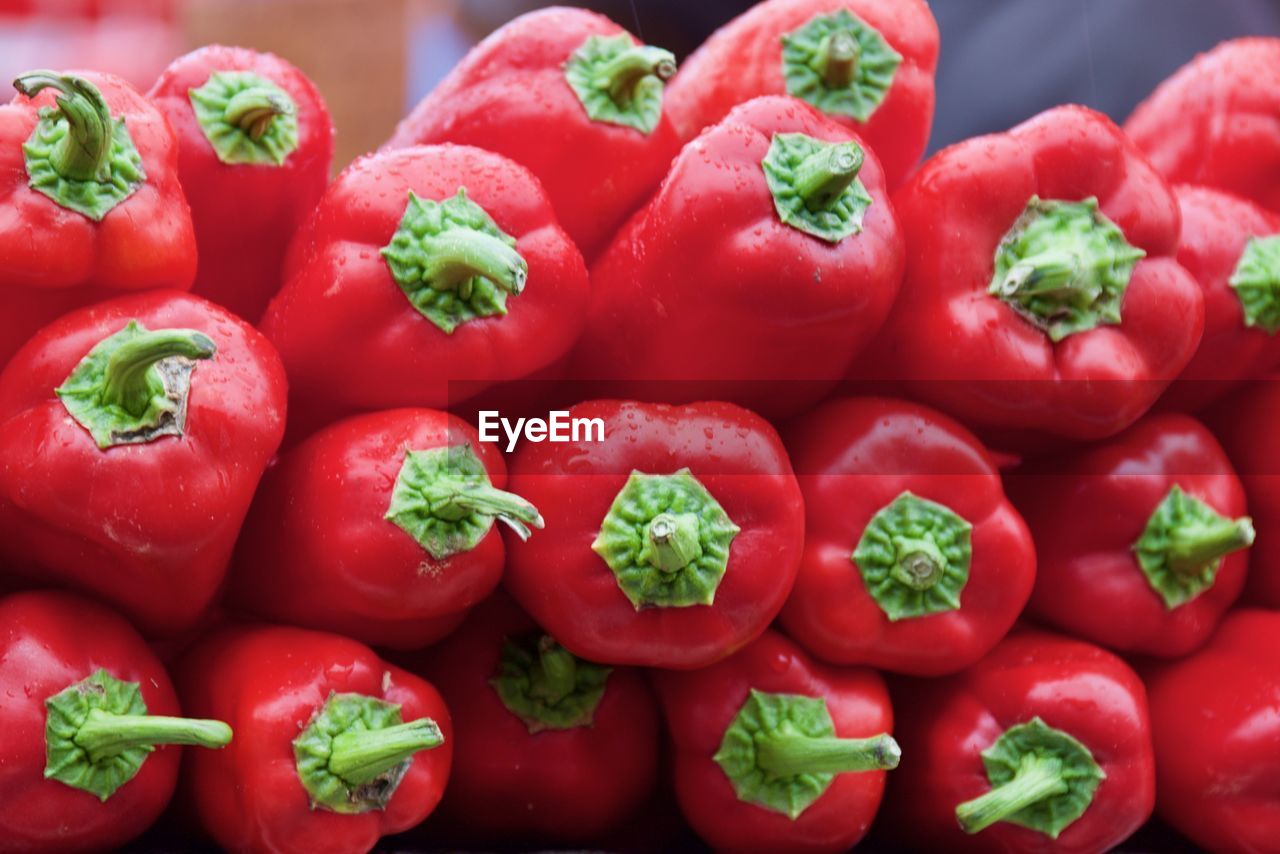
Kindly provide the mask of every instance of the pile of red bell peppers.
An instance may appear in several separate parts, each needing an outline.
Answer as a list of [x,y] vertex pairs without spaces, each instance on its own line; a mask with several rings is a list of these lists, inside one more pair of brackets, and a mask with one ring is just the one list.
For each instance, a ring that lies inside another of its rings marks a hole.
[[[559,7],[522,15],[478,44],[378,149],[331,177],[334,129],[317,87],[283,58],[240,48],[208,47],[175,60],[146,94],[99,72],[31,70],[0,120],[0,853],[207,846],[238,852],[368,852],[394,833],[401,849],[567,846],[823,852],[867,842],[878,851],[1103,852],[1141,833],[1137,848],[1280,853],[1280,109],[1280,39],[1227,42],[1176,72],[1124,123],[1070,104],[922,158],[932,119],[939,34],[925,0],[766,0],[727,24],[684,62],[594,12]],[[526,427],[493,439],[489,417]],[[572,429],[533,425],[555,410]]]

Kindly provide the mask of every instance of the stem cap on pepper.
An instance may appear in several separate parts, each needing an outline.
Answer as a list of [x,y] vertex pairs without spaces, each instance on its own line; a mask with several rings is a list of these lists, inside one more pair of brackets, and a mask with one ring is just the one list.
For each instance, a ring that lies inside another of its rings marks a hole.
[[613,36],[591,35],[577,48],[565,64],[565,78],[592,120],[628,127],[647,135],[656,128],[661,118],[663,92],[666,83],[676,72],[675,56],[668,51],[647,45],[636,45],[626,33]]
[[298,146],[297,107],[289,94],[267,78],[250,71],[214,71],[202,86],[190,90],[188,94],[198,125],[220,161],[233,165],[281,166]]
[[548,635],[535,632],[520,638],[508,639],[503,643],[498,673],[490,682],[505,707],[525,723],[530,733],[577,728],[591,725],[595,711],[603,697],[612,668],[579,659]]
[[1280,235],[1267,237],[1254,237],[1249,239],[1229,283],[1240,301],[1246,327],[1258,327],[1273,336],[1280,328]]
[[861,123],[866,122],[885,100],[903,58],[883,37],[880,32],[845,8],[829,14],[818,14],[798,29],[782,36],[781,63],[787,94],[807,102],[825,113],[850,117]]
[[864,217],[873,200],[858,175],[865,158],[863,150],[854,142],[830,143],[799,133],[774,133],[768,152],[761,163],[779,220],[795,229],[835,244],[861,231]]
[[1192,600],[1211,587],[1225,555],[1251,546],[1256,535],[1249,517],[1232,520],[1220,514],[1204,502],[1174,485],[1153,511],[1142,534],[1133,546],[1137,561],[1153,590],[1160,595],[1167,608],[1174,609]]

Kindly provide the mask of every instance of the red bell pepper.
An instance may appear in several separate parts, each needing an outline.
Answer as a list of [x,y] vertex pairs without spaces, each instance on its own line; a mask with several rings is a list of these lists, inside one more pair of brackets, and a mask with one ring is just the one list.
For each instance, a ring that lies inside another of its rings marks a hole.
[[915,675],[937,675],[963,669],[985,655],[1010,629],[1029,598],[1035,576],[1035,549],[1025,523],[1005,496],[1000,477],[985,449],[971,434],[946,417],[918,405],[887,399],[868,398],[833,401],[797,420],[786,436],[806,507],[805,550],[795,586],[780,617],[787,632],[815,656],[836,664],[862,664]]
[[685,669],[707,666],[735,652],[763,632],[781,608],[793,584],[804,538],[802,498],[783,445],[771,425],[752,413],[723,402],[681,406],[593,400],[567,410],[585,428],[569,442],[524,444],[512,458],[509,488],[538,507],[547,523],[545,531],[525,542],[509,541],[506,586],[525,610],[551,635],[577,656],[600,663]]
[[1104,437],[1120,431],[1144,413],[1192,358],[1204,324],[1204,301],[1195,280],[1173,260],[1180,234],[1176,198],[1155,171],[1109,119],[1082,106],[1051,109],[1008,132],[972,139],[943,150],[926,163],[893,198],[908,245],[906,274],[899,300],[880,338],[856,373],[865,377],[910,382],[913,393],[984,432],[1020,431],[1023,444],[1032,430],[1078,439]]
[[192,212],[200,259],[193,291],[255,323],[281,284],[284,251],[294,231],[317,204],[328,182],[334,146],[334,131],[330,115],[316,86],[293,65],[273,55],[236,47],[208,46],[178,58],[162,73],[147,95],[170,122],[179,143],[179,176]]
[[231,740],[231,730],[221,721],[180,719],[176,694],[163,667],[136,632],[123,619],[99,605],[61,592],[31,592],[0,599],[0,852],[110,851],[138,835],[154,822],[171,799],[179,772],[179,750],[164,745],[186,744],[220,748]]
[[787,94],[804,100],[861,135],[880,156],[890,188],[898,187],[919,161],[927,142],[934,112],[934,77],[939,47],[938,27],[924,0],[769,0],[759,3],[717,31],[684,64],[668,89],[669,112],[683,140],[692,139],[705,127],[720,121],[734,106],[757,96]]
[[869,669],[828,667],[811,660],[798,646],[772,630],[730,658],[702,671],[653,673],[653,679],[674,745],[675,790],[682,812],[698,834],[716,850],[818,852],[847,850],[862,838],[878,810],[885,784],[885,770],[895,768],[902,753],[892,736],[893,714],[882,677]]
[[906,747],[901,765],[890,778],[885,808],[889,837],[909,849],[957,852],[1101,852],[1111,849],[1132,834],[1152,813],[1155,795],[1155,773],[1146,695],[1138,676],[1120,659],[1090,644],[1042,632],[1022,631],[1008,637],[977,665],[954,676],[932,680],[903,680],[893,686],[893,702],[898,714],[898,738]]
[[272,620],[342,633],[367,643],[405,649],[421,648],[442,638],[461,622],[469,608],[488,596],[501,581],[505,551],[493,522],[502,521],[523,536],[542,523],[536,508],[502,488],[507,480],[503,460],[493,444],[481,444],[473,427],[442,411],[405,409],[353,417],[332,426],[285,452],[265,475],[240,538],[232,584],[232,601]]
[[1258,606],[1280,609],[1280,447],[1275,440],[1275,426],[1280,420],[1280,377],[1273,376],[1266,380],[1249,385],[1216,404],[1208,413],[1209,425],[1222,444],[1244,487],[1251,519],[1255,520],[1256,540],[1249,553],[1245,600]]
[[0,554],[38,579],[86,589],[118,606],[148,634],[174,634],[195,623],[222,583],[235,540],[261,474],[277,448],[284,430],[285,378],[278,357],[259,332],[212,303],[182,293],[161,291],[116,299],[69,314],[42,330],[14,358],[0,378]]
[[1029,610],[1034,616],[1069,633],[1119,651],[1171,657],[1185,655],[1203,644],[1243,588],[1254,527],[1245,515],[1245,492],[1224,451],[1205,427],[1185,415],[1153,415],[1105,443],[1035,463],[1009,477],[1009,491],[1031,529],[1040,561]]
[[504,595],[499,594],[482,604],[447,641],[414,657],[412,669],[421,671],[442,693],[455,721],[454,767],[438,816],[472,840],[515,839],[525,844],[535,840],[594,843],[636,812],[655,787],[659,747],[657,706],[639,670],[602,666],[577,658],[544,633]]
[[1161,818],[1206,850],[1228,854],[1275,851],[1280,833],[1280,660],[1274,653],[1280,641],[1280,613],[1244,609],[1228,616],[1207,646],[1189,658],[1155,667],[1144,673],[1149,694],[1157,778],[1157,811]]
[[314,215],[296,234],[284,287],[268,308],[261,327],[279,349],[288,369],[292,396],[291,423],[313,426],[354,411],[410,406],[446,407],[467,388],[474,392],[550,369],[573,346],[585,318],[589,293],[585,266],[575,247],[557,223],[546,195],[529,171],[495,154],[464,146],[413,147],[361,158],[341,174],[329,188]]
[[578,374],[590,379],[657,383],[663,400],[727,399],[777,416],[800,410],[826,394],[875,334],[890,311],[901,278],[905,248],[876,156],[845,128],[795,99],[769,96],[740,106],[681,152],[657,195],[628,223],[592,266],[593,305],[577,354]]
[[189,654],[177,671],[180,693],[187,710],[228,720],[237,735],[229,749],[192,758],[183,771],[183,796],[208,834],[225,850],[264,852],[368,852],[382,836],[403,831],[421,822],[438,804],[451,766],[452,734],[449,714],[436,689],[418,677],[383,661],[364,645],[336,635],[284,627],[237,628],[213,635]]
[[196,248],[190,213],[178,180],[177,144],[162,114],[125,82],[114,76],[89,72],[72,74],[38,71],[22,75],[14,82],[20,93],[0,110],[0,204],[5,212],[0,234],[0,281],[5,282],[0,302],[0,368],[39,328],[72,309],[128,291],[165,287],[183,289],[190,287],[196,271]]
[[1228,191],[1253,199],[1269,209],[1280,212],[1280,106],[1280,38],[1244,38],[1225,42],[1197,57],[1162,83],[1134,112],[1123,125],[1126,132],[1170,181],[1199,184]]
[[664,84],[675,72],[675,57],[668,51],[643,44],[606,17],[583,9],[555,7],[522,14],[477,45],[400,124],[387,145],[393,149],[416,144],[449,142],[472,145],[498,153],[528,168],[545,188],[560,222],[587,258],[591,257],[657,186],[681,144],[664,110]]

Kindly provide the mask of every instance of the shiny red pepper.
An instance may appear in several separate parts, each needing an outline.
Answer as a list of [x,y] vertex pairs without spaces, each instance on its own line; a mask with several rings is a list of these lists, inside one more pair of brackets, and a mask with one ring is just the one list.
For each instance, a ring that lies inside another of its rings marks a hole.
[[1174,196],[1157,173],[1108,118],[1081,106],[1054,108],[1005,133],[971,139],[938,152],[893,198],[909,248],[902,292],[879,340],[869,348],[857,375],[891,381],[909,381],[914,394],[992,436],[1014,431],[1025,444],[1031,431],[1079,439],[1104,437],[1122,430],[1145,412],[1194,355],[1204,323],[1204,302],[1197,284],[1174,260],[1179,234],[1179,213]]
[[541,626],[574,654],[595,662],[675,668],[702,668],[726,657],[758,636],[779,612],[793,584],[803,542],[803,502],[783,445],[771,425],[752,413],[726,403],[701,403],[683,406],[595,400],[568,409],[570,420],[582,419],[580,435],[565,443],[525,443],[512,458],[509,488],[540,508],[546,529],[526,542],[509,541],[506,587]]
[[90,72],[69,74],[41,71],[22,75],[15,83],[20,93],[0,112],[0,207],[5,213],[0,232],[0,367],[40,328],[69,310],[127,292],[155,288],[188,289],[196,273],[196,246],[189,209],[178,181],[178,152],[174,136],[162,114],[129,85],[115,76]]
[[1280,423],[1280,377],[1273,376],[1268,379],[1251,384],[1222,400],[1207,412],[1208,423],[1224,448],[1245,489],[1248,510],[1255,523],[1256,541],[1249,551],[1245,601],[1263,607],[1280,609],[1280,445],[1274,439],[1275,424]]
[[160,291],[112,300],[74,312],[46,327],[16,355],[0,378],[0,552],[16,567],[45,583],[57,582],[88,590],[114,604],[148,634],[174,634],[195,625],[221,585],[237,535],[260,477],[282,438],[285,413],[285,377],[277,354],[256,330],[210,302],[183,293]]
[[1245,516],[1245,492],[1221,446],[1203,425],[1184,415],[1151,415],[1124,433],[1098,445],[1037,462],[1009,476],[1009,492],[1031,528],[1039,559],[1036,583],[1029,607],[1030,614],[1069,633],[1119,651],[1171,657],[1186,654],[1203,644],[1244,586],[1248,559],[1245,550],[1254,540],[1254,527]]
[[484,602],[447,641],[412,657],[411,668],[422,672],[439,688],[455,721],[454,766],[438,817],[465,833],[468,841],[514,839],[526,845],[534,841],[593,843],[612,831],[637,811],[655,786],[659,751],[657,707],[639,670],[607,667],[579,659],[542,631],[502,593]]
[[939,49],[939,31],[924,0],[765,0],[719,29],[685,63],[669,87],[669,112],[682,138],[687,141],[719,120],[737,104],[761,95],[788,94],[806,101],[857,132],[880,154],[890,188],[900,185],[925,151],[934,110],[934,75]]
[[1275,117],[1280,114],[1280,38],[1245,38],[1228,41],[1197,57],[1166,80],[1133,112],[1124,125],[1125,131],[1170,181],[1198,184],[1235,192],[1280,213],[1280,124]]
[[178,139],[180,180],[190,206],[199,250],[199,264],[193,292],[225,307],[255,323],[281,284],[285,248],[297,227],[316,205],[328,181],[334,146],[334,129],[324,101],[313,83],[293,65],[274,55],[241,48],[214,45],[187,54],[173,61],[148,92],[148,97],[164,114]]
[[812,661],[799,647],[771,630],[730,658],[702,671],[654,671],[653,679],[674,746],[675,790],[682,812],[698,834],[716,850],[820,852],[846,851],[863,837],[877,812],[885,785],[885,770],[895,768],[902,753],[892,736],[893,714],[883,679],[870,669],[829,667]]
[[332,183],[312,218],[294,236],[284,288],[271,303],[261,324],[264,332],[280,350],[290,376],[291,430],[299,433],[348,413],[401,406],[449,407],[465,395],[551,369],[577,339],[587,310],[588,282],[582,258],[556,220],[544,191],[529,171],[500,156],[469,146],[416,147],[368,156],[352,164]]
[[744,103],[682,151],[656,196],[624,228],[591,267],[593,301],[590,318],[575,356],[579,376],[641,385],[627,392],[647,398],[646,380],[664,401],[729,400],[773,415],[792,414],[823,396],[844,375],[851,360],[869,343],[890,311],[902,274],[904,245],[876,156],[845,128],[794,98],[768,97]]
[[185,709],[229,721],[237,736],[228,749],[192,759],[183,769],[183,796],[208,834],[225,850],[263,852],[367,852],[385,835],[400,832],[420,823],[438,804],[451,767],[452,733],[449,713],[435,688],[417,676],[383,661],[364,645],[336,635],[284,627],[236,628],[212,635],[184,659],[176,672]]
[[1207,646],[1192,656],[1144,672],[1149,695],[1157,774],[1157,810],[1161,818],[1206,850],[1228,854],[1246,854],[1275,851],[1280,832],[1280,660],[1274,653],[1280,642],[1280,612],[1243,609],[1228,616]]
[[506,552],[493,522],[502,521],[523,536],[542,522],[535,507],[504,490],[506,467],[494,445],[480,443],[475,430],[461,419],[440,411],[404,409],[353,417],[327,428],[285,452],[265,475],[239,541],[231,588],[232,601],[272,620],[341,633],[370,644],[406,649],[418,649],[444,637],[461,622],[469,608],[486,597],[500,582]]
[[891,775],[885,809],[888,837],[910,850],[961,852],[1098,852],[1110,850],[1128,837],[1151,816],[1155,795],[1155,773],[1146,695],[1138,676],[1120,659],[1093,645],[1042,632],[1020,631],[1008,637],[977,665],[954,676],[931,680],[903,680],[892,687],[893,703],[898,715],[897,738],[905,746],[901,766]]
[[221,721],[180,719],[176,695],[166,672],[140,636],[122,618],[98,604],[64,593],[42,591],[16,594],[0,600],[0,852],[58,852],[111,850],[138,835],[156,820],[171,798],[179,773],[179,750],[165,745],[187,744],[215,748],[228,744],[233,732]]
[[869,398],[833,401],[791,423],[786,439],[807,509],[805,549],[796,583],[780,618],[787,632],[820,659],[839,664],[863,664],[913,675],[935,675],[957,671],[976,662],[1008,632],[1029,598],[1035,576],[1035,549],[1025,523],[1003,493],[1000,476],[985,449],[970,433],[948,418],[919,405],[887,399]]
[[1243,380],[1262,378],[1280,362],[1280,223],[1280,217],[1238,196],[1203,187],[1180,185],[1174,188],[1182,214],[1182,234],[1176,260],[1199,282],[1205,299],[1206,317],[1204,334],[1195,356],[1161,400],[1161,408],[1197,409],[1221,396]]
[[584,9],[553,7],[519,16],[477,45],[400,124],[387,145],[392,149],[416,144],[449,142],[476,146],[502,155],[528,168],[545,188],[560,222],[588,259],[603,246],[622,223],[656,187],[681,144],[664,110],[664,82],[675,73],[675,57],[668,51],[642,44],[606,17]]

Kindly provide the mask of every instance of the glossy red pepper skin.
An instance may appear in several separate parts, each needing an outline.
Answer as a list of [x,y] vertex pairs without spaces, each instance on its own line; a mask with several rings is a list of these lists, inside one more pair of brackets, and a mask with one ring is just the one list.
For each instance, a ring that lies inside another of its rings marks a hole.
[[[573,346],[585,318],[589,293],[585,267],[578,251],[556,221],[546,195],[530,172],[498,155],[466,146],[413,147],[357,159],[331,184],[311,219],[295,234],[284,287],[269,306],[260,327],[280,351],[290,376],[291,425],[315,427],[349,413],[405,406],[449,407],[467,390],[476,393],[500,383],[523,379],[553,366]],[[526,292],[510,298],[509,314],[471,320],[447,335],[419,313],[400,290],[380,252],[395,235],[411,191],[424,199],[441,200],[454,196],[461,187],[516,243],[515,249],[529,265]]]
[[[1140,679],[1121,659],[1093,645],[1044,632],[1019,630],[1004,640],[977,665],[953,676],[931,680],[902,680],[891,685],[899,739],[904,746],[902,764],[890,775],[885,807],[886,828],[895,840],[909,848],[966,852],[1096,852],[1114,848],[1148,820],[1155,802],[1155,773],[1146,692]],[[967,835],[957,822],[956,807],[991,790],[980,753],[1009,728],[1036,718],[1082,742],[1105,774],[1085,812],[1053,839],[1046,834],[1002,820],[974,835]]]
[[469,608],[484,599],[500,583],[505,553],[498,531],[490,530],[475,548],[435,561],[414,538],[386,517],[407,448],[418,451],[466,444],[478,455],[495,487],[503,488],[507,468],[495,446],[479,442],[475,429],[459,418],[440,411],[404,409],[351,417],[327,428],[284,452],[264,477],[238,543],[230,591],[233,602],[268,619],[342,634],[369,644],[400,649],[418,649],[441,639],[460,623]]
[[46,699],[103,668],[120,680],[138,683],[149,714],[178,716],[178,700],[166,671],[140,636],[120,616],[96,603],[65,593],[39,590],[0,598],[0,729],[5,734],[0,742],[0,852],[55,852],[111,850],[144,832],[168,805],[178,779],[180,747],[160,746],[146,758],[136,776],[103,801],[93,794],[44,777],[46,762]]
[[[241,48],[213,45],[188,53],[171,63],[148,92],[148,97],[167,118],[178,140],[179,176],[191,210],[200,254],[193,292],[224,306],[250,322],[256,322],[281,283],[285,250],[293,233],[314,208],[327,185],[334,147],[334,127],[323,98],[313,82],[293,65],[275,55]],[[293,101],[298,144],[281,165],[227,164],[218,157],[196,118],[189,92],[205,85],[214,72],[252,72],[281,88]]]
[[1280,456],[1280,451],[1273,439],[1273,426],[1280,415],[1280,378],[1273,377],[1248,385],[1220,401],[1207,411],[1207,423],[1222,444],[1245,489],[1249,511],[1255,522],[1257,539],[1249,551],[1248,570],[1244,598],[1248,603],[1262,607],[1280,609]]
[[[547,527],[525,543],[509,540],[505,584],[524,610],[576,656],[601,663],[671,668],[703,668],[735,652],[760,634],[780,610],[794,582],[803,543],[803,502],[782,442],[767,422],[750,412],[724,402],[676,406],[602,400],[582,403],[569,409],[571,418],[601,418],[604,423],[604,442],[524,443],[510,462],[509,489],[539,507]],[[607,563],[591,548],[605,518],[632,471],[666,476],[687,467],[740,529],[730,546],[727,568],[710,607],[633,607]]]
[[1280,212],[1280,123],[1275,118],[1280,112],[1280,38],[1243,38],[1225,42],[1200,55],[1165,80],[1127,119],[1123,129],[1170,181],[1192,183],[1222,189],[1252,199],[1274,211]]
[[[293,628],[264,626],[229,629],[211,636],[189,654],[175,671],[182,700],[190,715],[198,709],[231,725],[237,736],[229,747],[191,761],[183,770],[181,795],[207,833],[225,850],[251,852],[367,852],[385,835],[405,831],[421,822],[438,804],[451,768],[453,725],[440,694],[423,679],[379,659],[369,648],[341,636]],[[416,754],[385,808],[344,815],[311,804],[296,769],[293,743],[330,696],[354,693],[400,705],[404,722],[432,718],[445,736],[442,745]]]
[[[1030,595],[1035,576],[1035,548],[1025,523],[1005,495],[1000,476],[984,447],[969,432],[949,418],[916,404],[879,397],[832,401],[789,424],[786,439],[807,509],[805,550],[796,584],[780,617],[785,630],[817,658],[843,665],[861,664],[912,675],[929,676],[955,672],[978,661],[1010,630]],[[871,519],[905,492],[945,506],[971,525],[972,557],[957,609],[891,620],[868,590],[853,556]]]
[[1259,326],[1247,327],[1241,301],[1230,284],[1250,239],[1280,234],[1280,217],[1243,198],[1218,190],[1190,185],[1178,185],[1173,188],[1181,209],[1182,231],[1176,260],[1199,282],[1205,299],[1206,318],[1204,334],[1194,357],[1160,401],[1161,409],[1197,410],[1224,395],[1242,380],[1260,379],[1280,362],[1280,341]]
[[1247,549],[1224,556],[1211,586],[1184,604],[1170,609],[1139,566],[1134,549],[1154,511],[1175,485],[1231,520],[1246,514],[1245,490],[1220,445],[1203,425],[1186,415],[1153,415],[1105,443],[1042,461],[1008,476],[1009,491],[1031,530],[1039,560],[1036,582],[1029,606],[1029,614],[1067,633],[1118,651],[1166,657],[1183,656],[1202,645],[1242,590],[1249,562]]
[[[1009,131],[959,143],[933,156],[893,198],[908,246],[906,273],[898,301],[879,339],[855,368],[859,377],[909,382],[913,393],[994,439],[1021,430],[1020,442],[1027,443],[1027,430],[1076,439],[1100,438],[1119,432],[1145,412],[1192,358],[1204,325],[1204,306],[1199,287],[1174,259],[1179,233],[1179,211],[1171,190],[1123,134],[1107,117],[1082,107],[1068,106],[1050,110]],[[988,293],[996,250],[1034,196],[1074,202],[1097,196],[1101,213],[1119,228],[1127,242],[1147,253],[1136,265],[1123,297],[1122,322],[1075,333],[1056,343],[1001,299]]]
[[903,57],[884,100],[865,123],[851,117],[832,114],[833,119],[856,131],[879,155],[890,189],[899,186],[919,161],[927,142],[934,111],[934,79],[939,47],[938,27],[927,5],[919,0],[888,2],[884,0],[768,0],[753,7],[718,30],[686,60],[668,90],[669,111],[683,141],[696,137],[704,128],[721,120],[735,105],[762,95],[780,95],[788,93],[782,71],[782,37],[817,16],[846,9],[874,28]]
[[1144,670],[1150,701],[1157,774],[1157,811],[1161,818],[1206,850],[1235,854],[1273,851],[1280,836],[1280,713],[1280,665],[1273,652],[1280,639],[1280,612],[1242,609],[1228,616],[1207,646],[1190,657]]
[[649,687],[639,670],[613,667],[590,723],[567,729],[544,729],[533,734],[526,723],[503,704],[491,681],[498,673],[503,641],[538,632],[538,626],[501,592],[478,607],[446,642],[410,657],[410,669],[423,674],[440,690],[455,720],[454,767],[437,818],[464,833],[468,839],[506,839],[590,843],[610,833],[637,812],[656,785],[659,753],[658,708]]
[[[871,341],[891,309],[901,279],[905,249],[876,155],[845,128],[794,98],[768,97],[744,103],[682,151],[657,194],[619,233],[591,267],[593,298],[589,321],[575,353],[576,371],[585,378],[632,383],[622,386],[639,397],[657,396],[663,401],[729,400],[773,416],[793,414],[822,397],[843,376],[851,360]],[[866,157],[857,176],[872,197],[860,231],[833,243],[782,222],[761,165],[775,135],[795,133],[831,143],[857,143]]]
[[768,631],[735,655],[707,669],[696,671],[654,671],[652,678],[673,744],[675,791],[682,812],[699,836],[717,851],[843,851],[860,841],[877,813],[885,787],[885,771],[873,770],[837,774],[829,788],[796,819],[739,799],[723,769],[713,760],[724,734],[751,691],[823,698],[839,738],[867,738],[894,729],[894,712],[882,677],[867,668],[836,668],[812,660],[800,647],[776,631]]
[[[111,300],[67,315],[42,330],[15,356],[0,381],[0,551],[16,566],[44,583],[54,582],[85,590],[114,604],[148,635],[174,635],[196,624],[223,581],[235,541],[261,475],[278,446],[284,430],[286,381],[278,355],[259,332],[213,303],[182,293],[162,291]],[[183,435],[101,449],[54,394],[89,350],[105,338],[121,330],[132,319],[150,329],[191,328],[206,334],[218,348],[215,357],[199,363],[192,374]]]
[[399,125],[386,146],[390,148],[446,142],[471,145],[501,154],[529,169],[544,187],[562,225],[587,258],[592,257],[656,188],[681,144],[665,110],[651,132],[591,119],[565,79],[564,64],[588,37],[625,35],[626,30],[604,16],[584,9],[553,7],[521,15],[478,44]]
[[146,178],[140,187],[97,222],[56,202],[29,187],[23,147],[37,125],[39,109],[54,105],[53,93],[48,90],[31,99],[19,93],[9,105],[0,105],[0,172],[6,176],[0,186],[0,203],[7,212],[0,234],[0,276],[6,284],[0,306],[0,367],[40,328],[70,310],[132,291],[160,288],[188,289],[196,274],[196,244],[189,208],[178,180],[178,146],[164,116],[129,84],[112,75],[81,71],[80,76],[99,88],[113,115],[123,119],[141,158]]

